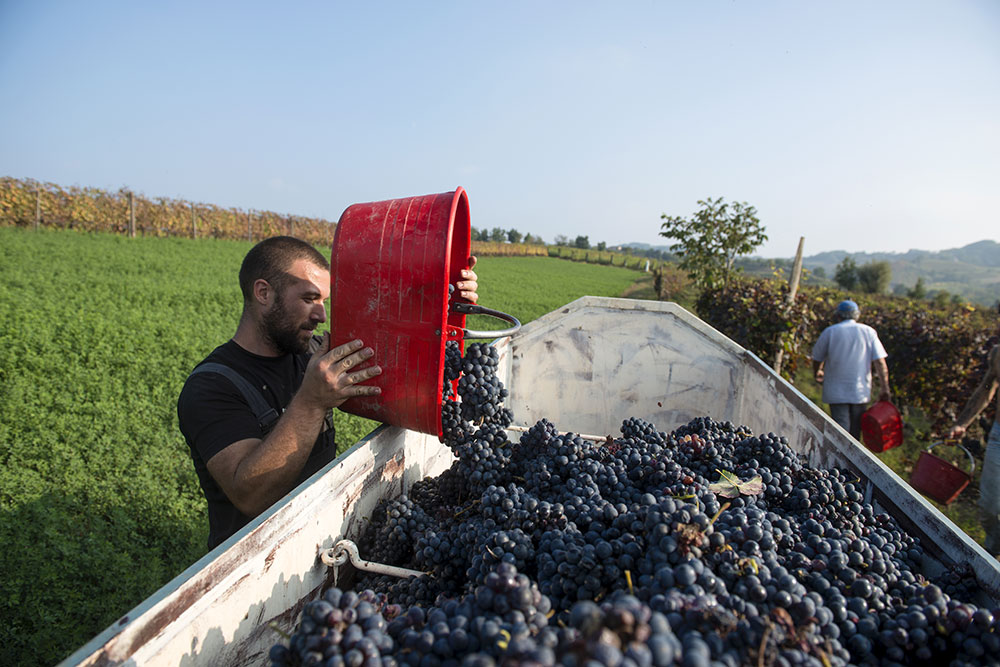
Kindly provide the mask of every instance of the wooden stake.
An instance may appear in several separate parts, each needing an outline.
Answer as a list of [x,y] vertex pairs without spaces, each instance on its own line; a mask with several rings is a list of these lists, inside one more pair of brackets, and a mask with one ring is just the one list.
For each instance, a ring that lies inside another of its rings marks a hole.
[[134,201],[132,192],[128,192],[129,224],[128,230],[130,239],[135,237],[135,222]]
[[[786,299],[786,303],[789,307],[794,303],[801,276],[804,242],[804,237],[800,237],[798,246],[789,283],[789,291]],[[783,348],[777,351],[775,358],[774,369],[776,373],[780,374],[783,363]]]

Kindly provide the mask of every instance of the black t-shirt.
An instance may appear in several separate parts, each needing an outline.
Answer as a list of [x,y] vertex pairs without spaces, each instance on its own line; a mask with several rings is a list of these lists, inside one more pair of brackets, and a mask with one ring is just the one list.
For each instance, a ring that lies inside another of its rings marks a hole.
[[[206,462],[229,445],[244,439],[263,438],[266,434],[243,394],[230,380],[215,372],[204,372],[189,376],[180,394],[177,407],[180,429],[189,446],[197,475],[207,500],[210,526],[209,549],[215,547],[251,520],[234,506],[208,471]],[[290,354],[279,357],[263,357],[249,352],[231,340],[216,348],[200,365],[209,362],[220,363],[236,371],[254,386],[269,405],[280,415],[284,410],[301,384],[310,354]],[[324,429],[319,436],[302,472],[296,482],[296,486],[336,457],[332,420],[329,414]]]

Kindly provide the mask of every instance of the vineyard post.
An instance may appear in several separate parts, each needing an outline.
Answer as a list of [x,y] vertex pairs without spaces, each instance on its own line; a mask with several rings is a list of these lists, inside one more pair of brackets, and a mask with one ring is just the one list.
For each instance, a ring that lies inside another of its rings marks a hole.
[[135,218],[133,194],[130,190],[127,195],[128,200],[129,218],[129,238],[135,238]]
[[192,239],[197,238],[196,215],[195,206],[193,202],[190,204],[191,210],[191,217]]
[[[789,283],[789,291],[786,299],[786,303],[789,307],[793,304],[796,297],[801,275],[803,255],[804,237],[800,237],[798,246]],[[780,374],[783,361],[783,354],[784,350],[783,345],[778,350],[775,358],[774,369],[776,373]]]
[[294,220],[292,216],[288,216],[288,235],[290,236],[294,236],[293,230],[294,226]]
[[248,211],[248,217],[247,215],[248,225],[248,241],[252,243],[252,211]]
[[40,187],[36,189],[36,201],[35,214],[34,229],[37,230],[39,229],[41,217],[40,200]]

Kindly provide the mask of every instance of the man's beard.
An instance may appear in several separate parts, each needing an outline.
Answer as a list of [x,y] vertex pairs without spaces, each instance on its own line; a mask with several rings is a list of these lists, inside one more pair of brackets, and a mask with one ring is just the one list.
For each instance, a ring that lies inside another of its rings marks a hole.
[[[274,306],[264,314],[262,322],[264,334],[282,354],[300,354],[308,352],[310,338],[303,336],[304,323],[296,323],[293,317],[288,312],[280,295],[276,295]],[[307,330],[311,331],[316,327],[310,326]]]

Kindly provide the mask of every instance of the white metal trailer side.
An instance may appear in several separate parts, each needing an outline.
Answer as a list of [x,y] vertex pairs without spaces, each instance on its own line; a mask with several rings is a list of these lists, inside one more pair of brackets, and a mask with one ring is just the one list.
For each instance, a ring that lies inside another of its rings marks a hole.
[[[946,563],[967,563],[975,571],[986,597],[1000,601],[1000,564],[762,361],[674,303],[584,297],[522,327],[513,337],[496,342],[501,353],[500,376],[511,393],[506,403],[514,412],[515,424],[529,426],[545,416],[562,430],[595,434],[617,434],[623,418],[639,416],[667,432],[701,415],[742,424],[759,433],[773,432],[782,435],[814,465],[850,467],[863,481],[869,497],[924,543],[929,571]],[[62,665],[266,665],[268,648],[279,639],[270,622],[290,631],[302,606],[336,581],[336,572],[322,564],[317,554],[342,537],[357,538],[379,499],[400,494],[422,477],[437,475],[451,464],[451,452],[434,437],[383,425],[65,660]]]

